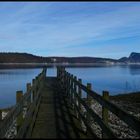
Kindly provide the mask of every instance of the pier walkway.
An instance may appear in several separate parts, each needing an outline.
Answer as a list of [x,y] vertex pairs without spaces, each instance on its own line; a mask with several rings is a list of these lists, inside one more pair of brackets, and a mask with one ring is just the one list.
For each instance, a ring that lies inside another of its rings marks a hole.
[[85,138],[87,137],[83,130],[82,129],[79,121],[76,117],[64,93],[60,90],[60,86],[58,81],[57,78],[53,77],[47,77],[45,80],[45,84],[43,89],[40,106],[39,109],[31,137],[34,138],[82,138],[80,137]]
[[[104,90],[102,96],[92,90],[92,87],[90,83],[87,83],[87,85],[82,84],[82,79],[79,79],[75,76],[67,72],[64,67],[57,67],[57,77],[50,77],[46,76],[47,69],[46,68],[32,80],[32,84],[27,82],[27,90],[23,95],[23,91],[17,91],[16,96],[16,104],[8,113],[4,119],[2,119],[0,109],[0,138],[6,138],[8,132],[11,128],[13,122],[16,122],[16,134],[14,138],[48,138],[46,139],[62,138],[117,138],[117,136],[110,126],[110,122],[109,121],[110,117],[110,113],[115,115],[128,126],[137,134],[140,135],[140,120],[133,116],[129,114],[124,110],[121,109],[117,106],[109,101],[109,92]],[[91,107],[96,104],[94,102],[99,102],[101,114],[99,114]]]

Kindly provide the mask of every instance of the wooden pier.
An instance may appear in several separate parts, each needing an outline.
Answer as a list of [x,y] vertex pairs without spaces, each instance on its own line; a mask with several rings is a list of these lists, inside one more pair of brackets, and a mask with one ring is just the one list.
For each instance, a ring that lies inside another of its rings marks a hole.
[[[109,101],[109,94],[107,91],[103,91],[103,97],[93,91],[90,82],[86,86],[82,84],[82,80],[76,77],[69,73],[62,67],[57,67],[57,77],[49,77],[45,75],[47,70],[45,67],[43,70],[36,78],[32,80],[32,84],[27,82],[27,91],[24,95],[22,91],[17,91],[17,99],[16,97],[17,102],[16,104],[4,119],[0,118],[0,138],[5,138],[6,133],[12,124],[14,120],[16,120],[17,128],[17,133],[15,138],[98,138],[97,134],[94,131],[91,125],[93,119],[99,125],[101,129],[102,137],[100,138],[116,138],[116,136],[109,126],[108,123],[109,111],[113,113],[122,120],[140,135],[140,121],[133,116],[127,113],[110,102]],[[92,103],[96,100],[102,107],[102,116],[100,117],[91,107]],[[82,98],[82,94],[84,91],[87,95],[87,98]]]

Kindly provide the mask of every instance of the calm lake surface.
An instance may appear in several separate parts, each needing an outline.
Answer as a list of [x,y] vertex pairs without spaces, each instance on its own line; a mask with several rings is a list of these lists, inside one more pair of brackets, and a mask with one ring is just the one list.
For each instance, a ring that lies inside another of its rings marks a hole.
[[[135,91],[140,91],[140,65],[124,65],[122,66],[110,66],[90,67],[70,68],[66,68],[67,71],[77,76],[77,77],[82,79],[82,81],[86,86],[87,82],[92,83],[92,88],[101,95],[103,90],[106,90],[110,92],[110,95],[114,95],[118,94],[127,93]],[[16,91],[18,90],[22,90],[25,94],[26,88],[26,83],[31,82],[32,82],[32,80],[36,75],[42,71],[42,69],[40,68],[36,68],[32,69],[0,69],[0,108],[2,108],[10,106],[15,104],[16,100]],[[56,68],[48,68],[47,73],[48,76],[56,76]]]

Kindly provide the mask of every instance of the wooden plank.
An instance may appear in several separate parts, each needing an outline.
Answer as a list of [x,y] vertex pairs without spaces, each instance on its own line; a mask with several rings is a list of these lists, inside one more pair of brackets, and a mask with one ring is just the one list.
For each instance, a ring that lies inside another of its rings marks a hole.
[[[39,110],[38,109],[38,113],[35,123],[31,136],[33,138],[46,138],[51,137],[49,138],[54,138],[56,137],[54,124],[52,123],[55,123],[55,118],[53,116],[54,113],[52,112],[53,110],[53,95],[51,91],[48,91],[46,94],[46,91],[49,87],[49,85],[51,81],[48,81],[48,85],[43,88],[42,97],[43,95]],[[51,126],[50,124],[51,122]]]
[[43,95],[41,102],[37,117],[36,121],[33,129],[32,138],[74,138],[87,137],[82,130],[79,120],[76,118],[75,114],[72,109],[68,102],[66,97],[60,88],[59,84],[56,78],[49,78],[48,76],[46,83],[46,84],[43,90],[42,97]]

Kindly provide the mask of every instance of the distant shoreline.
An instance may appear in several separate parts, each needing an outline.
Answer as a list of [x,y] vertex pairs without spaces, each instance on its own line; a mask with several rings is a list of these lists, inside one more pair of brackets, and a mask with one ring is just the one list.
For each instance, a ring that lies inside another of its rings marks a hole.
[[0,63],[0,69],[5,68],[36,68],[51,67],[63,66],[66,67],[88,67],[103,66],[131,66],[136,65],[140,66],[140,63]]

